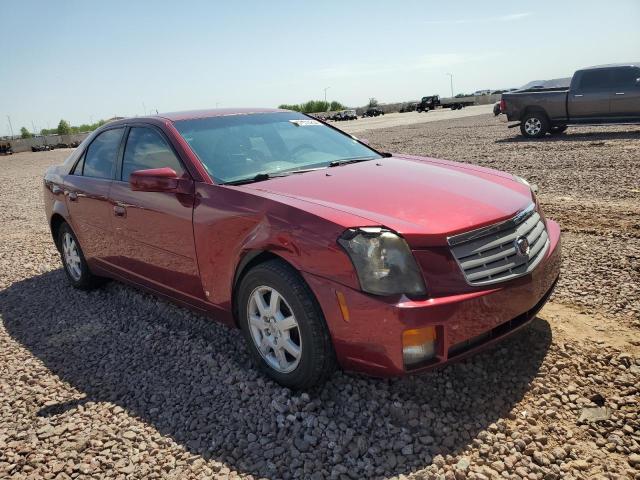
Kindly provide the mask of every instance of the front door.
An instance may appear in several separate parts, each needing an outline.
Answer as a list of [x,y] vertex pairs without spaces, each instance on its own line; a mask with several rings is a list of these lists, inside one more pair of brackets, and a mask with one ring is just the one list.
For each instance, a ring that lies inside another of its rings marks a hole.
[[138,170],[169,167],[175,170],[178,175],[190,180],[190,176],[162,132],[154,126],[134,126],[129,130],[121,162],[110,192],[111,202],[111,218],[118,251],[110,260],[115,266],[127,274],[132,275],[134,280],[150,283],[151,286],[192,297],[200,300],[204,298],[198,270],[194,244],[192,219],[194,195],[191,181],[191,193],[155,192],[132,191],[128,180],[131,173]]
[[583,72],[577,84],[572,86],[568,94],[568,110],[570,121],[578,121],[587,122],[608,117],[610,112],[611,80],[611,73],[610,69],[596,69]]
[[109,255],[113,248],[113,238],[111,228],[111,208],[109,200],[110,189],[112,184],[112,175],[115,165],[123,134],[125,129],[121,127],[107,130],[99,134],[87,148],[74,168],[73,173],[65,177],[65,197],[72,227],[79,241],[85,257],[90,264],[97,260],[104,261]]
[[622,121],[626,119],[631,120],[635,120],[640,119],[640,67],[620,67],[613,70],[613,84],[614,88],[611,94],[611,101],[610,105],[611,111],[611,115]]

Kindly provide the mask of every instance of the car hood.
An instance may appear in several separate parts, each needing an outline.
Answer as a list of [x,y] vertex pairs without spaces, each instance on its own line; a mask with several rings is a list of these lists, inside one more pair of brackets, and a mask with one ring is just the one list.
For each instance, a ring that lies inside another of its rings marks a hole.
[[348,225],[349,227],[381,225],[403,234],[413,246],[441,244],[450,235],[474,229],[509,218],[532,203],[531,191],[527,186],[515,181],[510,174],[476,166],[423,157],[396,155],[392,157],[368,161],[283,177],[245,185],[249,188],[320,205],[358,216],[362,219],[361,225]]

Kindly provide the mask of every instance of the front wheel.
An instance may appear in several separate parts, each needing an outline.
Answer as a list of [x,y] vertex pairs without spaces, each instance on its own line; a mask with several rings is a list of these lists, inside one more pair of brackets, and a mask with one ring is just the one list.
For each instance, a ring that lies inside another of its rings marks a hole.
[[313,294],[298,272],[284,262],[277,260],[270,260],[251,269],[241,281],[237,294],[239,322],[245,338],[249,352],[255,364],[265,373],[283,386],[294,389],[307,389],[325,381],[335,369],[335,356],[328,329],[321,310]]
[[521,120],[520,128],[522,135],[528,138],[541,138],[549,131],[549,122],[545,114],[541,112],[531,112],[526,114],[522,121]]

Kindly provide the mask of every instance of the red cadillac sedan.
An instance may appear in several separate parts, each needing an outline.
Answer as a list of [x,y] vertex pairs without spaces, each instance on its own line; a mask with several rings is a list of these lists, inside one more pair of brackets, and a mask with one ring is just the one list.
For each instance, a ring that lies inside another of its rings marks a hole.
[[546,302],[558,278],[560,266],[560,230],[556,223],[544,217],[531,186],[521,177],[485,168],[430,158],[379,152],[344,132],[300,113],[273,109],[234,109],[184,112],[114,121],[93,132],[62,165],[49,168],[44,178],[46,214],[69,281],[76,288],[91,289],[110,277],[147,289],[241,329],[254,362],[280,384],[300,390],[322,382],[337,367],[384,377],[420,372],[477,351],[525,325]]

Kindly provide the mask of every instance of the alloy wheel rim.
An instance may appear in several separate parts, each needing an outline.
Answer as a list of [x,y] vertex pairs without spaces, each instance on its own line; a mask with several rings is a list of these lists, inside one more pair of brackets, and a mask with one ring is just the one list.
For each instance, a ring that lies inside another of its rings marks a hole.
[[253,290],[249,297],[247,313],[251,337],[260,354],[270,367],[279,373],[288,373],[294,370],[300,362],[302,351],[302,342],[300,328],[292,309],[281,294],[271,287],[265,286],[259,286]]
[[69,273],[74,280],[79,281],[82,275],[79,251],[75,240],[70,233],[64,233],[63,242],[63,255],[65,264]]
[[541,129],[542,125],[540,120],[537,118],[533,117],[526,120],[525,125],[525,129],[527,133],[531,135],[535,135],[539,133]]

